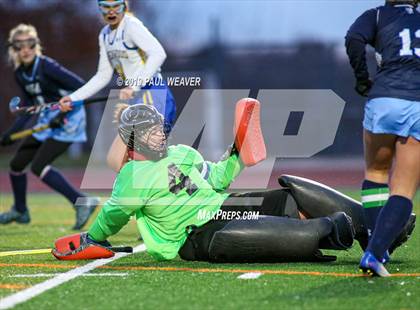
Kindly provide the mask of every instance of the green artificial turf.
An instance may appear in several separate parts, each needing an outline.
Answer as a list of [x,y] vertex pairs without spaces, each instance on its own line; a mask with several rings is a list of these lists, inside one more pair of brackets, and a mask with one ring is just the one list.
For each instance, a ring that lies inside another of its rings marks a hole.
[[[332,263],[250,264],[217,264],[184,262],[179,259],[167,262],[157,262],[145,253],[139,253],[112,262],[108,268],[98,268],[89,273],[127,273],[122,277],[79,277],[46,292],[16,307],[16,309],[232,309],[414,309],[420,309],[420,237],[417,229],[408,243],[397,250],[388,268],[391,273],[418,274],[411,277],[371,278],[336,276],[324,273],[347,274],[358,274],[357,266],[362,252],[356,241],[352,250],[334,252],[338,257],[337,261]],[[29,197],[32,219],[31,225],[16,225],[0,226],[0,251],[43,248],[51,247],[55,238],[72,233],[70,229],[74,221],[74,212],[69,203],[55,194],[34,194]],[[57,261],[51,254],[42,254],[8,257],[0,257],[0,304],[2,298],[17,292],[23,288],[4,288],[5,285],[16,285],[28,287],[47,280],[49,278],[12,277],[18,274],[63,273],[87,262],[67,262]],[[136,245],[140,243],[134,221],[129,223],[119,234],[109,239],[113,245]],[[280,274],[264,274],[257,279],[247,280],[237,279],[243,272],[247,270],[272,272],[301,271],[322,273],[318,275]],[[0,203],[0,212],[9,209],[12,196],[1,194]],[[41,266],[25,267],[17,264],[46,264]],[[420,201],[417,195],[416,202],[416,212],[420,212]],[[357,198],[357,193],[347,193]]]

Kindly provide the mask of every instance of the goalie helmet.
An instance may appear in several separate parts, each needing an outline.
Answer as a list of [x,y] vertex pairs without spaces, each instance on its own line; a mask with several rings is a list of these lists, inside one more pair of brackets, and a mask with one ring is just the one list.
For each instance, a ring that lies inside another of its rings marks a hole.
[[386,3],[393,4],[393,5],[404,4],[409,4],[414,6],[417,7],[419,0],[386,0]]
[[151,105],[138,104],[127,107],[123,110],[119,118],[119,122],[118,131],[121,138],[131,151],[132,150],[143,155],[148,159],[153,160],[159,160],[167,155],[167,139],[164,130],[164,120],[162,115]]

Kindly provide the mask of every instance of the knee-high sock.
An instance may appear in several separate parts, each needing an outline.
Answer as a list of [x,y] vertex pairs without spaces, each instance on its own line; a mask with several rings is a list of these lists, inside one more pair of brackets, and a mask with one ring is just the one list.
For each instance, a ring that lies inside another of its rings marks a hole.
[[81,193],[72,186],[64,177],[59,171],[50,166],[45,167],[40,176],[41,180],[51,188],[60,193],[64,196],[74,205],[79,197],[84,197],[85,195]]
[[27,178],[26,173],[19,173],[11,171],[9,174],[10,179],[12,187],[14,198],[14,206],[15,210],[21,213],[23,213],[28,210],[27,209],[26,198],[27,182]]
[[382,209],[378,217],[376,225],[368,246],[366,250],[372,252],[377,259],[381,260],[386,250],[390,247],[392,243],[405,226],[411,214],[413,207],[411,200],[402,196],[394,195],[388,199],[386,204]]
[[377,218],[382,208],[386,203],[389,197],[389,189],[387,184],[373,182],[368,180],[364,180],[362,187],[361,195],[362,199],[362,203],[367,223],[368,233],[370,237],[373,232],[375,226]]

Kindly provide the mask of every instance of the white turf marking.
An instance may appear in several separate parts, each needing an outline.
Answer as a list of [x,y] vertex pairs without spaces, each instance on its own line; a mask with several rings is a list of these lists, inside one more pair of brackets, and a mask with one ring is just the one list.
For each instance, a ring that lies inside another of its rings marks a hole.
[[262,274],[263,273],[253,272],[249,272],[251,273],[246,273],[242,274],[236,278],[240,279],[255,279],[259,278]]
[[[64,273],[38,273],[34,274],[21,274],[11,275],[8,277],[19,278],[31,278],[48,277],[52,277],[63,274]],[[80,276],[87,277],[123,277],[128,275],[128,273],[85,273],[87,274],[83,274]]]
[[[13,307],[18,304],[22,303],[31,299],[49,290],[62,284],[85,274],[96,268],[107,264],[113,261],[126,256],[131,255],[131,253],[117,253],[114,257],[106,259],[99,259],[80,267],[71,270],[65,273],[60,274],[51,279],[45,281],[11,295],[4,298],[0,300],[0,309],[8,309]],[[142,252],[146,250],[146,246],[142,244],[133,249],[133,253]]]

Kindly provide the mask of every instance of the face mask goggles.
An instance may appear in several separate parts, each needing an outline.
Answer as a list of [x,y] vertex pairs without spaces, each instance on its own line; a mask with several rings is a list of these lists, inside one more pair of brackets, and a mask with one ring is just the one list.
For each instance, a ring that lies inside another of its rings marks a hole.
[[109,14],[109,13],[113,12],[117,14],[120,14],[124,12],[125,8],[126,5],[124,0],[118,0],[116,1],[100,1],[98,2],[99,8],[102,14],[105,15]]
[[26,48],[33,49],[34,49],[39,42],[38,40],[34,38],[29,38],[31,39],[21,40],[13,40],[13,41],[10,45],[14,50],[18,52],[19,51],[26,47]]

